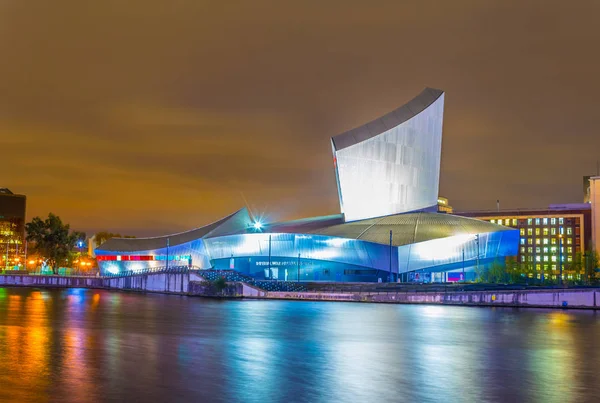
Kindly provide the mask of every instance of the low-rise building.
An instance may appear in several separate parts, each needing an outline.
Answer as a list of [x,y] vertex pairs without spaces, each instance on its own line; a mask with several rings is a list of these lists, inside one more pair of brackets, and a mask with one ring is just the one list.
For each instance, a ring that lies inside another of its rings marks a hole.
[[520,234],[519,245],[519,252],[515,259],[529,272],[531,277],[544,278],[549,276],[556,277],[562,269],[565,279],[579,280],[585,273],[585,260],[589,252],[594,249],[592,239],[592,205],[588,203],[581,204],[563,204],[551,205],[545,209],[522,209],[483,211],[455,212],[456,215],[475,218],[497,224],[518,229]]

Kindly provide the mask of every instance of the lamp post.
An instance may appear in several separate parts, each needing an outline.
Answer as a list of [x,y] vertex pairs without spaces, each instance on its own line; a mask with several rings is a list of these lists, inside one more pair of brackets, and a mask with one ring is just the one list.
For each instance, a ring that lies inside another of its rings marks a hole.
[[562,285],[562,234],[559,234],[559,285],[563,286]]
[[392,263],[392,247],[393,249],[392,242],[392,230],[390,230],[389,243],[389,276],[390,282],[393,282]]
[[476,266],[476,271],[479,272],[479,254],[480,256],[479,247],[479,234],[475,234],[477,247]]
[[462,272],[463,282],[466,282],[465,273],[465,252],[464,247],[463,245],[462,252]]
[[169,262],[169,248],[170,242],[169,238],[167,238],[166,243],[166,270],[168,270]]

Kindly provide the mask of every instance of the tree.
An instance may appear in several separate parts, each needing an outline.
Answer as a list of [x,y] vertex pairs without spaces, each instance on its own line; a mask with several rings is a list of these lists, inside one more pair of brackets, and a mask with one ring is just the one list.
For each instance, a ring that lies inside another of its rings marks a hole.
[[45,221],[39,217],[35,217],[25,226],[27,234],[26,238],[28,242],[32,243],[31,247],[33,254],[39,254],[52,269],[55,275],[57,274],[60,263],[65,261],[70,257],[71,253],[77,242],[85,239],[85,234],[81,232],[71,231],[69,224],[64,224],[60,218],[52,213],[49,213],[48,217]]
[[105,242],[109,239],[114,238],[135,238],[137,237],[128,235],[122,236],[118,233],[114,233],[105,231],[100,231],[102,232],[99,232],[94,235],[95,241],[97,246],[99,246]]

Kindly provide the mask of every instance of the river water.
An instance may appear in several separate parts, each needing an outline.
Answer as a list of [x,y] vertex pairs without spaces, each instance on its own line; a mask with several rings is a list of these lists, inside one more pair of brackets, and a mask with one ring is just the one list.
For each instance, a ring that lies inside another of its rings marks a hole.
[[600,402],[600,321],[597,313],[574,311],[317,302],[271,301],[223,301],[153,294],[140,294],[77,289],[67,290],[38,290],[22,288],[0,289],[0,401],[24,401],[235,402],[522,402]]

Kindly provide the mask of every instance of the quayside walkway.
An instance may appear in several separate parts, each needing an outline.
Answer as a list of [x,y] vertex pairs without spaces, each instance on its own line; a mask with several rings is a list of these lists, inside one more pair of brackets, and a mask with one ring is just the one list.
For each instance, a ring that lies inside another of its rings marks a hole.
[[[91,288],[163,293],[194,296],[229,298],[276,299],[411,304],[426,304],[480,306],[555,308],[600,309],[600,287],[578,287],[574,288],[511,286],[471,284],[437,285],[351,283],[301,283],[280,281],[257,280],[232,270],[190,270],[186,267],[170,267],[146,272],[124,273],[101,277],[69,276],[53,276],[18,274],[0,274],[0,286],[23,286],[41,288]],[[218,278],[223,278],[226,282],[220,287],[216,286]]]

